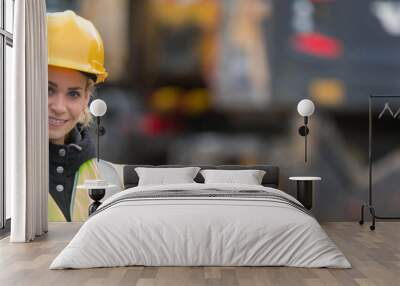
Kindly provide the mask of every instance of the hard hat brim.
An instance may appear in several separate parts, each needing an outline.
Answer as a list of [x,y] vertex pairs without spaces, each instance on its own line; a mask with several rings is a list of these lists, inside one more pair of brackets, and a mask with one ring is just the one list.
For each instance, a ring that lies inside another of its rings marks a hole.
[[98,83],[104,82],[108,75],[108,74],[104,69],[102,70],[95,70],[89,66],[86,66],[81,64],[73,63],[63,60],[52,60],[48,59],[48,65],[51,66],[61,67],[62,68],[66,68],[79,71],[86,73],[92,74],[96,76],[96,80],[95,84],[100,84]]

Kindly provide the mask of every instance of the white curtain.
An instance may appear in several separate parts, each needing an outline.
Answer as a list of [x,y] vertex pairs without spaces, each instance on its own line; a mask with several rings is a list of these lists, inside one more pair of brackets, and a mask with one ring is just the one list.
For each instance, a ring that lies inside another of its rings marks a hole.
[[11,190],[11,231],[10,242],[28,242],[41,235],[48,230],[47,216],[48,174],[48,130],[47,107],[47,40],[46,11],[45,0],[16,0],[15,4],[14,27],[14,47],[13,91],[12,96],[6,99],[6,187]]

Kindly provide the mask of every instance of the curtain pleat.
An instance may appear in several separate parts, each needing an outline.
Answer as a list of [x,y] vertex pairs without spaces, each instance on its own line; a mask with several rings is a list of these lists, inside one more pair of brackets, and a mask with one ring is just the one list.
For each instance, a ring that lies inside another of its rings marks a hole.
[[10,241],[25,241],[26,207],[26,198],[25,194],[26,186],[25,135],[25,89],[25,1],[15,1],[14,30],[13,49],[14,69],[12,79],[12,96],[6,98],[6,144],[5,148],[6,152],[6,187],[10,190],[11,196],[11,218],[12,220]]
[[[7,105],[10,109],[10,114],[6,114],[6,119],[10,128],[6,130],[7,137],[6,144],[7,153],[6,162],[9,171],[6,178],[6,186],[11,188],[12,209],[10,242],[28,242],[47,231],[48,162],[47,78],[47,41],[46,8],[44,0],[22,0],[15,2],[15,36],[14,45],[15,69],[13,74],[14,94]],[[12,144],[15,148],[10,148]]]
[[40,41],[45,44],[45,48],[39,50],[40,54],[40,61],[44,64],[41,66],[40,81],[45,84],[40,85],[40,94],[43,94],[40,106],[40,115],[42,124],[40,124],[40,139],[45,144],[41,144],[40,155],[40,165],[44,167],[39,169],[40,172],[38,177],[43,179],[40,183],[42,189],[45,189],[40,194],[41,212],[40,216],[41,220],[40,229],[47,232],[48,228],[48,204],[49,182],[49,160],[48,129],[48,71],[47,38],[47,28],[46,5],[46,1],[40,1],[40,7],[39,15],[40,21],[40,30],[42,31]]

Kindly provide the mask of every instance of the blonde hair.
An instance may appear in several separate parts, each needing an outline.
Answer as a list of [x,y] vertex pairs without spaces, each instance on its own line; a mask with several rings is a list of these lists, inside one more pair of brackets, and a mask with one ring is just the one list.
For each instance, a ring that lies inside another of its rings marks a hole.
[[[93,118],[89,110],[89,108],[87,105],[81,114],[80,117],[78,121],[82,126],[84,128],[89,127],[92,122],[93,122]],[[95,96],[95,81],[90,77],[87,78],[86,92],[88,92],[90,98]]]

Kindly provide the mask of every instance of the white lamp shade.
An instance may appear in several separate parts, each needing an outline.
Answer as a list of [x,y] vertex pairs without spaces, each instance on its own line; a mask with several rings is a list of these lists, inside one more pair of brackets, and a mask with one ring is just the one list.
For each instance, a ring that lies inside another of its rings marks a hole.
[[95,99],[90,105],[90,113],[93,115],[97,117],[101,117],[102,116],[106,113],[107,109],[107,105],[106,104],[103,100],[99,99]]
[[298,103],[297,110],[300,115],[304,117],[308,117],[312,115],[314,112],[315,108],[314,104],[311,100],[307,99],[303,99]]

